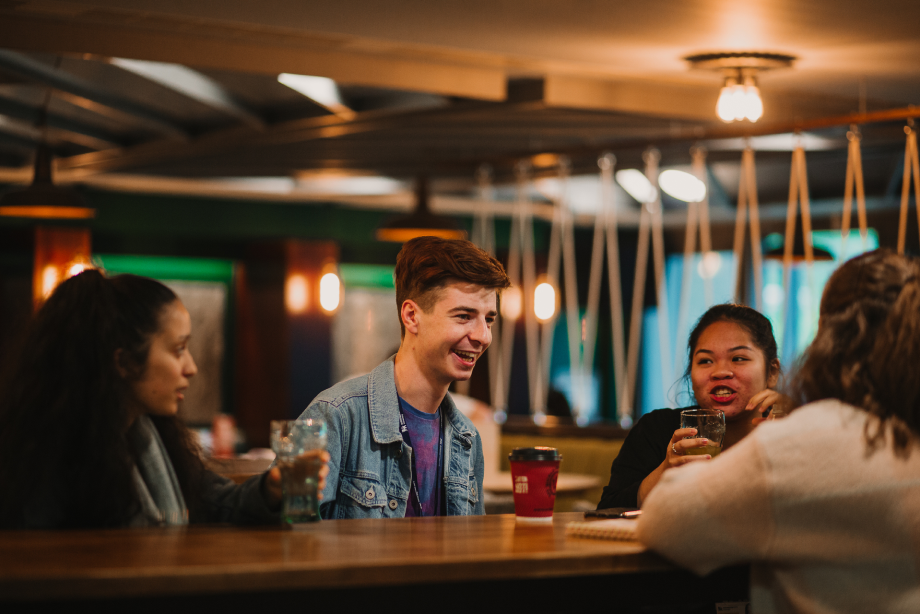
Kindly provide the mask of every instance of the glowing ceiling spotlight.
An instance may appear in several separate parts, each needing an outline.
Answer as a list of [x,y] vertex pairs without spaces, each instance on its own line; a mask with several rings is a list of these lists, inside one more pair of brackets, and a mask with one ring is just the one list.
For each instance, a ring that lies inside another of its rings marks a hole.
[[646,203],[655,201],[657,194],[657,190],[649,181],[643,172],[636,169],[625,169],[616,172],[615,177],[618,184],[631,196],[637,201],[641,203]]
[[687,202],[700,202],[706,197],[706,188],[705,184],[692,174],[682,171],[672,169],[663,171],[659,177],[659,185],[664,192],[674,198]]

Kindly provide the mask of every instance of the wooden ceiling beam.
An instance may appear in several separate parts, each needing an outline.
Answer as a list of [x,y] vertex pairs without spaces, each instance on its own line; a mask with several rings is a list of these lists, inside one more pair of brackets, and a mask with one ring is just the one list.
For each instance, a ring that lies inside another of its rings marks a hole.
[[97,23],[76,14],[67,19],[6,12],[0,15],[0,38],[5,48],[40,52],[90,54],[181,64],[194,67],[234,70],[263,74],[292,73],[328,77],[340,83],[425,92],[483,100],[500,101],[505,99],[506,81],[504,69],[497,65],[487,65],[459,55],[425,53],[404,48],[394,49],[365,44],[334,45],[327,39],[305,35],[294,37],[286,33],[258,32],[193,22],[177,24],[171,29],[160,29],[137,18],[119,23]]

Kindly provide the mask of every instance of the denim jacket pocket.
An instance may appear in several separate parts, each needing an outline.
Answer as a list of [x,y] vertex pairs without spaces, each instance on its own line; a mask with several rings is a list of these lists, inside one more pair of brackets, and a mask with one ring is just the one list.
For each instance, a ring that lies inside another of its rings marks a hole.
[[468,499],[471,504],[474,504],[478,503],[481,494],[478,490],[476,477],[475,473],[471,473],[468,480],[469,490]]
[[361,518],[381,516],[387,503],[387,493],[379,478],[365,475],[346,475],[341,478],[339,487],[338,518]]

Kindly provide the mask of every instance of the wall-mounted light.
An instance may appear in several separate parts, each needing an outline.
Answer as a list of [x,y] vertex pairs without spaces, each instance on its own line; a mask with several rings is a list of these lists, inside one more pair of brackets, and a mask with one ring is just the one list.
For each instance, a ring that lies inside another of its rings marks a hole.
[[523,311],[523,297],[520,288],[516,286],[512,286],[503,291],[501,297],[501,315],[505,318],[511,321],[517,320],[521,315]]
[[309,296],[308,283],[307,279],[304,275],[295,273],[288,276],[285,285],[285,306],[288,312],[294,314],[299,314],[303,313],[307,310],[309,303]]
[[322,309],[328,313],[334,312],[340,304],[341,286],[340,280],[337,274],[333,272],[327,272],[321,278],[320,282],[319,299]]
[[717,71],[723,74],[723,84],[716,107],[717,116],[724,122],[744,121],[756,122],[763,116],[764,108],[756,78],[759,73],[777,68],[790,67],[797,58],[787,54],[754,52],[720,52],[698,54],[685,57],[692,68]]
[[556,290],[549,282],[544,282],[537,285],[534,292],[534,311],[537,318],[542,321],[549,320],[555,314],[556,308]]

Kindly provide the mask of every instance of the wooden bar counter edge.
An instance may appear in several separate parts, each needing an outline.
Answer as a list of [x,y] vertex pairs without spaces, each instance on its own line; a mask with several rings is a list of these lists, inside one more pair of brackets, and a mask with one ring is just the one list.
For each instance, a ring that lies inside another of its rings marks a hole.
[[219,526],[202,526],[186,528],[0,532],[0,601],[34,601],[316,589],[342,589],[388,585],[563,577],[672,571],[678,568],[634,541],[612,541],[565,537],[566,523],[583,518],[579,513],[557,513],[551,525],[517,524],[513,515],[467,517],[324,521],[283,531],[280,527],[243,528]]

